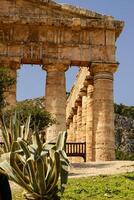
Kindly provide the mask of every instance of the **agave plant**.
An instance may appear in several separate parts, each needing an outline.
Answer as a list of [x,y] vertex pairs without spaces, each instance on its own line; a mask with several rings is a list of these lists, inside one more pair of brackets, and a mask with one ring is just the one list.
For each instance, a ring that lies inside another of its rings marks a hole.
[[58,181],[60,176],[60,191],[64,193],[65,186],[67,182],[69,162],[65,153],[64,149],[66,137],[66,132],[60,133],[58,138],[56,144],[50,144],[46,143],[42,144],[42,143],[37,132],[32,135],[32,142],[30,145],[25,141],[24,137],[18,137],[16,141],[13,142],[10,154],[10,161],[6,160],[0,163],[0,167],[3,171],[5,173],[10,177],[8,178],[23,187],[27,192],[25,195],[25,199],[46,200],[57,200],[58,198],[57,194],[59,190],[58,187]]
[[7,127],[6,118],[5,120],[4,115],[1,119],[2,127],[0,129],[0,135],[2,135],[4,144],[4,148],[3,149],[5,153],[10,152],[14,141],[16,141],[18,137],[20,137],[27,141],[29,140],[30,134],[30,122],[31,116],[28,117],[25,124],[23,126],[21,123],[19,119],[19,115],[18,115],[15,113],[16,114],[10,117],[10,120]]

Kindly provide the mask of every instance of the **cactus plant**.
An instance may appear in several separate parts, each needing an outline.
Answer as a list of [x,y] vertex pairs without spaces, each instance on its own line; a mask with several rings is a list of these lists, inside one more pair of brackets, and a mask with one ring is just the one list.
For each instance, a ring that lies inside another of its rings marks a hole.
[[10,152],[12,147],[13,142],[17,140],[18,137],[20,137],[27,141],[28,141],[28,140],[30,136],[30,122],[31,116],[28,116],[25,124],[23,125],[22,125],[20,120],[19,119],[19,115],[18,115],[15,113],[16,114],[10,117],[10,121],[8,126],[7,128],[5,117],[4,119],[4,114],[1,118],[2,127],[0,129],[0,135],[2,135],[4,144],[4,149],[3,149],[5,153]]
[[61,187],[60,189],[62,193],[65,188],[65,184],[67,183],[68,171],[69,162],[67,158],[66,154],[64,150],[64,146],[66,137],[66,132],[60,133],[56,144],[50,144],[46,143],[42,144],[42,143],[37,132],[32,134],[32,143],[28,144],[24,138],[25,137],[18,137],[16,141],[14,141],[11,148],[10,157],[9,161],[7,160],[0,163],[0,167],[3,171],[5,173],[10,177],[8,178],[23,187],[27,192],[25,195],[26,199],[45,200],[57,200],[58,198],[57,194],[59,190],[58,187],[58,181],[60,176]]

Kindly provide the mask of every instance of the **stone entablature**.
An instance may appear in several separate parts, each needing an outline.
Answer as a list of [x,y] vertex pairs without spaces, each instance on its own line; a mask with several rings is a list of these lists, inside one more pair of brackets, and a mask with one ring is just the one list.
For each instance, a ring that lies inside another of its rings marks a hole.
[[115,42],[123,27],[123,22],[115,20],[113,17],[104,16],[93,12],[71,6],[58,4],[51,1],[25,1],[27,0],[14,1],[2,0],[0,7],[1,12],[0,17],[0,62],[6,65],[12,65],[12,63],[49,64],[54,62],[58,62],[70,65],[83,65],[87,66],[91,61],[106,61],[115,62]]

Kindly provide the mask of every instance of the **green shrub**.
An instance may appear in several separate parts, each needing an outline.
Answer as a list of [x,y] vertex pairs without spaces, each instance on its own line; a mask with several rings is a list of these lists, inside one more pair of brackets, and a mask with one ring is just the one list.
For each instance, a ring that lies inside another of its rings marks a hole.
[[134,119],[134,106],[128,106],[121,104],[117,105],[119,104],[114,104],[114,109],[115,113],[123,116],[127,116],[126,117]]
[[33,130],[36,128],[34,127],[38,128],[39,131],[41,131],[55,123],[56,123],[56,120],[52,117],[50,113],[45,110],[45,108],[38,104],[34,103],[34,101],[30,100],[32,101],[26,101],[17,103],[11,110],[6,110],[4,113],[4,120],[7,127],[9,125],[10,117],[15,115],[14,114],[16,113],[17,117],[20,121],[21,124],[24,124],[29,115],[30,117],[31,115],[30,128]]
[[134,153],[125,153],[121,150],[116,150],[116,159],[119,160],[129,160],[134,161]]
[[14,84],[15,84],[16,80],[12,75],[11,71],[10,69],[4,68],[1,67],[0,70],[0,115],[2,111],[2,110],[6,105],[6,103],[4,97],[4,92],[10,87]]

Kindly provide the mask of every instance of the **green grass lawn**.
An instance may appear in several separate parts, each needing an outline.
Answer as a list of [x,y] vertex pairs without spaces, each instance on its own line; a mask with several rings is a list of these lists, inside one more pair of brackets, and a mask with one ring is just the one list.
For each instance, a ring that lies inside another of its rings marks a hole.
[[[64,194],[61,200],[105,200],[109,199],[116,200],[133,200],[134,198],[134,173],[128,173],[123,175],[109,176],[102,176],[85,178],[73,179],[69,179],[68,185]],[[18,190],[20,191],[18,191],[14,193],[13,191],[13,200],[22,200],[22,191]]]

